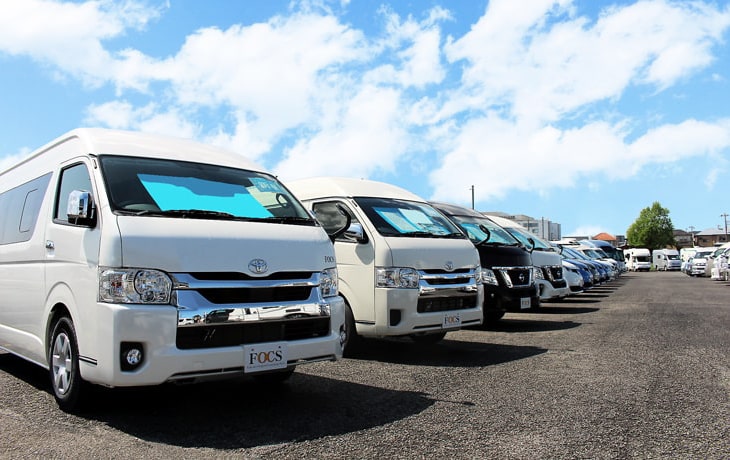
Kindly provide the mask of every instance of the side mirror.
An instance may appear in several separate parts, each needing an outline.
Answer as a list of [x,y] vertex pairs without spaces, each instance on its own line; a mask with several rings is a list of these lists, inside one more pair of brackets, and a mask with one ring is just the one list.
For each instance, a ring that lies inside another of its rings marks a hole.
[[347,229],[344,233],[344,237],[349,240],[355,241],[358,243],[367,243],[367,237],[364,232],[362,224],[358,223],[351,223]]
[[530,243],[530,247],[528,250],[531,254],[534,250],[535,246],[535,242],[533,238],[528,238],[528,242]]
[[69,223],[90,227],[94,227],[96,223],[96,219],[95,208],[91,192],[80,190],[74,190],[69,193],[67,208],[67,219]]

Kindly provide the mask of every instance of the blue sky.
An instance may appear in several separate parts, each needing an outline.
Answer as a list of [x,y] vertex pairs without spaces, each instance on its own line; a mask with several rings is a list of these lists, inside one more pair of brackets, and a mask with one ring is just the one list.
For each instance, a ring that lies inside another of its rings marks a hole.
[[76,1],[26,0],[3,3],[0,18],[0,169],[67,131],[83,125],[139,130],[192,138],[234,150],[275,172],[283,180],[322,175],[361,177],[393,183],[427,198],[470,206],[473,185],[477,210],[525,214],[561,223],[564,235],[608,233],[623,234],[644,208],[657,201],[669,210],[675,228],[701,230],[724,225],[722,214],[730,212],[730,2],[697,1],[499,0],[423,1],[279,1],[178,0]]

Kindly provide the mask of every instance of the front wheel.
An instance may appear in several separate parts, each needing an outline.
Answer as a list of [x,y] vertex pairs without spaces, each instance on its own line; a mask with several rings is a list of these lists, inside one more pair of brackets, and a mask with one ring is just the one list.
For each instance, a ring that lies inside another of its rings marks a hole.
[[354,315],[349,304],[345,303],[345,329],[346,337],[345,342],[343,345],[343,357],[351,357],[358,349],[362,343],[362,338],[357,333]]
[[410,336],[413,341],[419,344],[427,344],[425,345],[435,344],[441,341],[445,336],[447,332],[441,332],[437,333],[432,333],[414,334]]
[[49,351],[49,375],[55,399],[60,408],[66,412],[71,412],[80,407],[84,384],[79,371],[79,357],[77,341],[74,325],[70,318],[63,316],[56,322],[52,333]]

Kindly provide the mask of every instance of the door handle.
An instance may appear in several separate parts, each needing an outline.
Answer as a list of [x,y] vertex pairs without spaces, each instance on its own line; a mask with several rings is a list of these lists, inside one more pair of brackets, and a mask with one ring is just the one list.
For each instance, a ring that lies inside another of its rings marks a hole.
[[55,249],[55,244],[54,242],[50,240],[46,240],[45,244],[45,248],[50,250]]

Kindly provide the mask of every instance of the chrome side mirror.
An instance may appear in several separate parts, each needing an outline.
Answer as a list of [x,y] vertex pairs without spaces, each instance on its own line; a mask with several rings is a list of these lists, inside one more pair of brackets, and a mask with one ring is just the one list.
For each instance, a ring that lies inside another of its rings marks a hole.
[[96,221],[95,208],[91,192],[80,190],[72,190],[69,194],[66,213],[68,222],[74,224],[91,227],[94,227]]
[[359,243],[363,243],[367,242],[367,238],[364,232],[362,224],[358,223],[352,223],[343,234],[344,238]]

